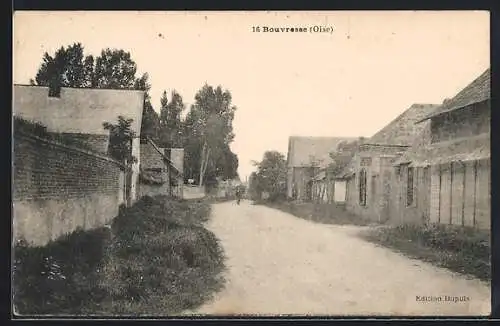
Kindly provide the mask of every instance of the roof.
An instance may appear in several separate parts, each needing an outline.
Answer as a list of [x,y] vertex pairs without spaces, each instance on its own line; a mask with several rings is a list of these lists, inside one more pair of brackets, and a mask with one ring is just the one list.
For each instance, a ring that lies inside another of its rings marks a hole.
[[288,167],[307,167],[312,165],[310,161],[315,161],[320,166],[325,166],[332,162],[329,153],[337,149],[338,144],[344,141],[352,141],[358,139],[355,137],[311,137],[291,136],[289,138],[288,153]]
[[440,106],[437,104],[413,104],[401,114],[365,142],[365,144],[384,145],[389,145],[410,146],[415,138],[425,127],[425,125],[415,123],[420,120]]
[[491,98],[491,77],[490,68],[485,71],[457,94],[451,100],[445,100],[443,104],[437,109],[421,120],[421,121],[429,119],[438,115],[459,109],[470,105],[488,100]]
[[485,159],[490,158],[490,133],[485,133],[474,137],[467,137],[456,139],[450,141],[437,143],[426,146],[415,146],[403,154],[393,165],[410,164],[413,166],[425,166],[446,163],[454,161],[467,161]]
[[48,97],[49,88],[42,86],[14,85],[13,90],[13,115],[41,123],[47,127],[48,131],[57,132],[103,135],[109,132],[103,128],[103,122],[115,123],[120,115],[134,120],[130,128],[139,135],[141,126],[144,101],[144,91],[136,90],[122,90],[82,88],[70,88],[62,87],[60,97]]
[[147,140],[159,154],[163,159],[163,160],[167,162],[168,165],[172,167],[175,172],[182,175],[182,173],[174,164],[165,154],[148,136],[147,138]]

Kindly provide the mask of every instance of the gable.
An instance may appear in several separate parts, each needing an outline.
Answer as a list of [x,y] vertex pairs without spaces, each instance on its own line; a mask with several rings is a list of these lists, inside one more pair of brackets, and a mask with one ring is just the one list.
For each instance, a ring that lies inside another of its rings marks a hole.
[[369,144],[386,145],[393,145],[410,146],[413,142],[415,138],[420,132],[426,128],[425,124],[416,123],[440,106],[436,104],[414,104],[387,125],[387,126],[382,129],[365,142]]
[[48,97],[49,88],[40,86],[15,85],[13,91],[13,114],[28,120],[39,122],[46,126],[49,131],[64,133],[77,133],[103,135],[109,134],[103,127],[103,122],[116,123],[119,115],[133,119],[131,129],[139,135],[141,125],[144,100],[144,92],[135,90],[123,90],[76,88],[61,88],[60,97]]

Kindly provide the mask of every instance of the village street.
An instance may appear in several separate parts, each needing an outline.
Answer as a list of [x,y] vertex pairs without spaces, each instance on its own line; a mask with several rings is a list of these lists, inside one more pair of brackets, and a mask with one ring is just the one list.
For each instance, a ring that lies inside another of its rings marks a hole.
[[[367,242],[356,236],[362,227],[316,224],[270,208],[254,205],[247,201],[238,206],[235,202],[214,204],[212,218],[207,225],[221,240],[226,254],[228,271],[226,288],[218,294],[215,299],[199,309],[196,314],[222,315],[235,314],[249,314],[272,315],[280,314],[377,315],[483,315],[490,313],[490,291],[487,285],[477,280],[469,280],[450,272],[419,261],[409,259],[397,253]],[[468,297],[466,302],[445,302],[445,296]],[[441,296],[442,302],[424,302],[425,296]]]

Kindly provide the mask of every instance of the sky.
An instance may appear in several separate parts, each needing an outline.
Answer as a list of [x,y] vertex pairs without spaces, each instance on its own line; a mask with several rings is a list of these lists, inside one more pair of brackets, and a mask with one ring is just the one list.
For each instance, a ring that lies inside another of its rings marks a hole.
[[[244,180],[255,168],[250,161],[261,160],[265,150],[277,150],[286,155],[289,136],[370,137],[414,103],[441,103],[446,98],[450,98],[490,66],[489,11],[405,11],[239,12],[151,12],[127,11],[108,12],[62,11],[26,12],[18,11],[14,14],[13,39],[13,82],[26,84],[35,76],[45,52],[52,54],[60,47],[81,41],[85,54],[98,55],[103,48],[119,48],[130,52],[138,67],[138,73],[148,72],[150,78],[153,107],[159,112],[161,95],[165,89],[169,94],[174,89],[180,93],[188,109],[197,91],[206,83],[230,90],[237,110],[233,124],[235,135],[231,148],[239,157],[239,175]],[[308,32],[263,32],[264,27],[304,27]],[[309,32],[313,26],[328,27],[328,32]],[[260,27],[261,32],[254,32],[252,27]]]

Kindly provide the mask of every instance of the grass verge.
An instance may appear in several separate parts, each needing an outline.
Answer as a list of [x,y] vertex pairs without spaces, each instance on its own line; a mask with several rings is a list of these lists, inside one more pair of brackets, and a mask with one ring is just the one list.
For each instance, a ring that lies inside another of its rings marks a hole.
[[259,205],[263,205],[280,210],[284,212],[289,213],[297,217],[316,222],[326,224],[351,225],[367,226],[372,223],[349,212],[342,206],[334,204],[318,203],[301,203],[281,201],[256,201],[255,204]]
[[205,302],[215,292],[223,287],[222,272],[224,268],[223,251],[215,235],[203,227],[203,223],[209,219],[210,205],[202,200],[177,200],[159,196],[155,197],[144,197],[113,220],[111,227],[85,231],[80,230],[42,247],[29,247],[22,243],[15,246],[14,281],[14,304],[18,315],[102,315],[163,316],[177,314],[187,309],[193,309]]
[[489,232],[467,227],[431,224],[426,226],[412,225],[373,228],[360,234],[363,238],[371,242],[393,249],[413,258],[419,259],[450,270],[456,272],[488,282],[491,280],[491,249]]

